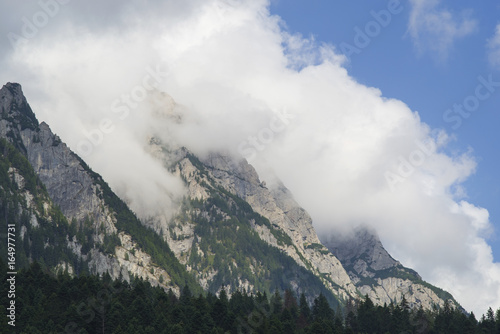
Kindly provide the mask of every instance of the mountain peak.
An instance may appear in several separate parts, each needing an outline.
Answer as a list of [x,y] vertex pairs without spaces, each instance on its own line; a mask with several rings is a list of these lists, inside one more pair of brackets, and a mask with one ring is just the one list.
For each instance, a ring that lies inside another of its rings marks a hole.
[[[268,185],[262,182],[256,169],[242,158],[234,157],[226,152],[213,152],[197,156],[179,145],[153,137],[149,140],[151,154],[163,164],[166,173],[172,172],[185,182],[189,195],[183,198],[170,221],[161,217],[146,218],[141,222],[121,198],[115,194],[105,181],[55,135],[44,121],[39,124],[26,99],[19,84],[7,83],[0,91],[0,137],[5,139],[25,157],[29,168],[37,178],[33,184],[42,184],[47,196],[58,208],[68,230],[60,235],[62,241],[54,246],[59,252],[61,258],[53,258],[51,249],[45,253],[43,240],[49,239],[49,230],[35,234],[29,232],[30,222],[19,223],[28,231],[22,237],[34,239],[39,247],[33,252],[27,250],[26,259],[34,254],[49,261],[53,267],[62,265],[76,273],[84,269],[94,274],[109,273],[111,277],[131,280],[133,276],[144,278],[157,285],[177,291],[187,282],[198,291],[204,289],[216,294],[223,285],[231,293],[238,290],[271,292],[276,289],[290,288],[297,294],[304,292],[311,302],[315,295],[323,293],[333,305],[343,306],[350,299],[367,294],[378,304],[397,302],[404,296],[411,305],[422,305],[427,309],[442,304],[452,296],[423,282],[416,272],[404,267],[385,250],[376,232],[366,227],[360,227],[345,235],[334,234],[321,244],[308,213],[298,204],[283,183],[267,175]],[[165,102],[167,111],[174,109],[172,99],[164,95],[166,101],[157,101],[159,110]],[[171,118],[167,112],[168,121],[177,122],[180,118]],[[47,222],[47,228],[54,228]]]
[[353,267],[357,274],[366,275],[370,271],[375,271],[387,269],[400,265],[400,262],[396,260],[386,251],[381,242],[378,235],[374,229],[363,225],[357,227],[350,233],[344,235],[340,234],[332,234],[322,241],[338,259],[347,267]]
[[2,118],[10,121],[19,126],[21,130],[28,128],[33,130],[37,128],[39,124],[37,119],[26,99],[24,95],[20,84],[8,82],[0,90],[0,106],[2,114]]
[[22,88],[20,84],[18,83],[13,83],[9,82],[4,85],[5,89],[6,88],[14,95],[19,95],[19,94],[23,95],[22,92]]

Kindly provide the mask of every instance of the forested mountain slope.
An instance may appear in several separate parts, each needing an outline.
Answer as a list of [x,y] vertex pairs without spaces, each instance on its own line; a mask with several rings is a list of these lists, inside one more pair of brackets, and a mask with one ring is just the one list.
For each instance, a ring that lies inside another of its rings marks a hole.
[[[223,288],[229,295],[241,291],[272,294],[289,290],[298,296],[303,293],[309,304],[321,293],[333,307],[345,308],[349,301],[361,300],[366,294],[378,305],[401,302],[405,298],[411,307],[431,309],[435,306],[443,307],[448,300],[455,304],[451,295],[425,282],[412,270],[404,267],[387,253],[373,231],[357,231],[351,239],[334,235],[321,241],[315,231],[311,217],[294,199],[290,191],[278,179],[266,184],[246,159],[221,152],[208,152],[196,156],[190,149],[163,139],[153,132],[144,145],[149,153],[161,162],[167,172],[181,180],[186,188],[185,197],[176,200],[180,204],[167,216],[137,217],[125,203],[129,198],[119,198],[101,176],[95,172],[56,135],[45,122],[39,123],[24,96],[19,84],[8,83],[0,90],[1,200],[0,221],[3,227],[15,222],[18,239],[19,268],[24,267],[34,260],[53,271],[66,271],[74,276],[86,273],[102,275],[107,273],[114,279],[132,280],[139,277],[178,295],[187,284],[194,293],[205,291],[218,294]],[[182,122],[173,102],[167,104],[158,122]]]

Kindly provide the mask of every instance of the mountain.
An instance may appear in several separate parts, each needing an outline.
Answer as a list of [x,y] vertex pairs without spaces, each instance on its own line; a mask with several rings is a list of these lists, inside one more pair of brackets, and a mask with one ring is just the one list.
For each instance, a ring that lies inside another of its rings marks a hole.
[[[356,293],[356,289],[341,264],[320,242],[312,226],[310,216],[293,201],[287,189],[282,186],[274,193],[259,179],[255,169],[244,160],[235,160],[227,155],[209,154],[205,159],[199,159],[182,147],[175,155],[178,159],[171,168],[187,182],[188,194],[179,213],[166,231],[165,236],[177,256],[197,277],[201,285],[210,291],[216,292],[224,282],[229,282],[229,292],[243,288],[252,291],[271,291],[289,286],[298,294],[304,292],[312,297],[319,292],[333,296],[342,304]],[[160,140],[153,140],[151,144],[156,152],[171,152]],[[157,157],[167,159],[161,153]]]
[[[40,242],[57,247],[58,251],[49,256],[60,258],[59,266],[71,273],[83,270],[95,274],[109,273],[113,279],[121,277],[128,281],[134,275],[178,292],[186,282],[191,283],[195,292],[197,285],[192,277],[178,261],[171,251],[167,243],[151,230],[144,226],[122,200],[118,198],[100,176],[94,172],[54,134],[46,123],[39,123],[24,96],[19,84],[8,83],[0,91],[1,118],[0,123],[0,137],[7,141],[4,146],[9,150],[13,149],[28,162],[23,169],[15,168],[11,161],[5,160],[14,180],[30,179],[31,174],[36,175],[36,182],[44,192],[18,184],[19,191],[17,197],[24,196],[26,200],[20,202],[21,214],[14,218],[18,231],[28,231],[20,236],[22,242],[31,246],[24,250],[25,257],[34,260],[42,260],[49,265],[53,265],[55,261],[46,254],[49,247],[44,247],[44,253],[38,254],[33,246]],[[37,209],[33,207],[31,197],[37,200],[39,195],[48,202]],[[46,230],[38,228],[37,220],[46,220]],[[57,244],[50,243],[54,229],[59,239]],[[31,217],[29,221],[22,219],[23,213]],[[8,218],[1,224],[13,223]],[[59,229],[59,220],[65,229]],[[53,206],[55,211],[49,211]]]
[[[421,280],[416,272],[404,267],[387,253],[373,230],[359,229],[350,237],[334,235],[320,242],[309,215],[294,199],[290,191],[277,179],[261,180],[256,170],[246,160],[225,152],[207,152],[199,154],[170,140],[163,140],[161,133],[152,133],[145,145],[149,153],[163,164],[165,171],[181,179],[186,187],[186,195],[176,201],[180,204],[169,216],[153,215],[136,216],[126,204],[129,198],[119,198],[100,175],[96,173],[55,134],[46,123],[39,123],[24,96],[20,84],[7,83],[0,91],[1,118],[0,123],[3,180],[1,185],[2,205],[0,215],[2,226],[15,221],[23,247],[20,256],[24,266],[36,259],[52,270],[65,270],[72,274],[87,272],[100,275],[108,272],[112,277],[130,281],[133,275],[177,293],[187,284],[195,294],[205,290],[217,294],[223,287],[230,295],[238,290],[269,295],[277,291],[291,290],[297,295],[304,293],[310,303],[320,294],[324,295],[332,306],[344,307],[349,300],[358,300],[367,293],[377,304],[399,302],[403,295],[414,306],[433,307],[453,298],[445,292]],[[173,99],[168,98],[157,114],[159,122],[183,122]]]
[[365,226],[358,226],[349,234],[333,233],[322,239],[323,243],[341,262],[361,294],[368,295],[373,302],[380,305],[393,303],[398,304],[405,298],[410,307],[421,306],[426,309],[431,309],[435,305],[443,306],[443,301],[450,301],[454,306],[460,306],[449,293],[426,282],[413,270],[405,267],[385,250],[375,230]]

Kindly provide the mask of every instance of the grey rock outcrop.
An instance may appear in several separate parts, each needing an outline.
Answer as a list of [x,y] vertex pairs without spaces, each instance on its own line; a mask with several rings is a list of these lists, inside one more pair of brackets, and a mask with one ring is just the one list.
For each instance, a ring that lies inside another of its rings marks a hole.
[[24,96],[20,85],[9,83],[0,90],[0,107],[2,111],[2,117],[0,121],[0,136],[8,139],[13,145],[17,147],[25,154],[36,173],[45,186],[50,197],[60,208],[63,213],[70,221],[74,219],[80,224],[86,219],[93,220],[97,226],[104,225],[107,234],[115,233],[117,228],[113,225],[116,219],[111,215],[100,194],[101,190],[90,174],[88,168],[61,140],[57,135],[53,134],[48,125],[43,122],[39,124]]
[[[242,288],[251,291],[278,283],[301,290],[301,283],[330,294],[341,303],[367,294],[376,304],[399,303],[404,297],[411,306],[422,306],[427,309],[453,299],[449,294],[427,283],[413,270],[406,268],[386,251],[375,231],[363,227],[356,229],[349,235],[332,234],[320,240],[313,226],[311,217],[294,199],[290,191],[278,180],[262,181],[257,172],[246,160],[219,152],[197,157],[187,149],[154,137],[149,142],[150,153],[164,163],[166,172],[172,172],[186,182],[187,196],[181,202],[178,215],[174,212],[171,217],[147,217],[142,221],[164,238],[154,238],[162,245],[146,252],[148,242],[141,244],[134,233],[127,233],[142,225],[123,202],[115,196],[101,177],[95,173],[54,134],[46,123],[39,124],[24,96],[20,85],[8,83],[0,91],[0,137],[5,138],[26,157],[48,193],[48,198],[42,201],[42,210],[35,205],[34,195],[28,192],[21,194],[30,210],[36,212],[20,230],[22,239],[30,232],[28,226],[38,228],[38,219],[55,204],[69,221],[80,228],[87,224],[91,235],[85,251],[82,236],[69,236],[61,243],[67,243],[68,250],[87,263],[90,271],[95,274],[109,273],[113,277],[128,280],[134,275],[179,293],[179,287],[172,282],[179,273],[169,272],[155,262],[154,256],[161,247],[170,258],[161,262],[167,263],[173,259],[184,265],[182,273],[190,272],[204,289],[228,283],[227,292]],[[166,95],[166,107],[159,106],[155,113],[159,119],[180,124],[184,120],[175,107],[175,101]],[[235,238],[242,235],[275,256],[270,262],[267,255],[254,250],[251,256],[235,246]],[[117,207],[127,212],[125,221],[133,220],[134,228],[129,230],[119,224]],[[19,171],[13,168],[7,171],[19,188],[23,188],[26,181]],[[54,264],[55,268],[75,272],[71,263],[60,261]],[[225,253],[227,258],[221,259],[214,249],[224,252],[228,249],[238,249],[238,254]],[[110,236],[115,239],[110,250],[105,243]],[[238,228],[246,233],[238,235]],[[282,268],[284,262],[291,268]]]
[[[263,241],[281,250],[296,261],[296,263],[314,273],[332,291],[341,298],[355,298],[367,294],[378,304],[400,302],[404,296],[412,305],[430,308],[434,305],[442,305],[450,295],[422,281],[420,276],[414,271],[404,267],[385,250],[375,231],[365,228],[358,228],[349,237],[334,235],[320,241],[313,226],[311,217],[294,199],[289,190],[278,180],[266,180],[272,182],[262,182],[254,168],[243,159],[219,152],[199,156],[196,163],[188,159],[189,149],[176,147],[176,143],[162,144],[161,140],[151,140],[151,150],[155,156],[170,166],[176,160],[175,168],[176,174],[185,180],[188,190],[188,196],[202,201],[208,199],[211,191],[208,185],[213,181],[217,186],[247,202],[255,212],[268,219],[272,226],[252,224],[253,228]],[[187,221],[171,229],[177,237],[175,240],[168,235],[166,236],[174,251],[183,263],[187,263],[187,258],[195,239],[195,224]],[[280,243],[273,233],[273,229],[283,232],[291,239],[292,244]],[[170,112],[165,114],[171,115],[176,108],[175,102],[169,104]],[[175,118],[181,123],[182,116]],[[166,156],[164,152],[169,152],[170,156]]]
[[107,233],[116,233],[112,215],[107,211],[103,201],[98,195],[100,190],[86,168],[82,165],[82,161],[64,144],[58,136],[53,134],[48,125],[43,122],[39,125],[22,92],[20,85],[9,83],[0,92],[0,105],[2,112],[2,118],[0,122],[0,136],[7,138],[24,152],[35,171],[44,184],[50,196],[69,220],[75,219],[78,223],[88,218],[105,225]]
[[[269,220],[272,225],[287,234],[293,242],[293,247],[288,246],[272,245],[281,249],[295,260],[299,264],[310,270],[323,279],[326,285],[342,298],[348,298],[356,295],[356,289],[339,260],[322,245],[312,224],[312,220],[308,213],[296,202],[288,189],[279,180],[268,186],[260,180],[255,169],[243,159],[238,160],[228,155],[213,153],[203,160],[213,177],[220,186],[249,203],[253,210]],[[267,241],[268,231],[258,231],[262,239]]]
[[422,307],[426,309],[431,309],[435,306],[444,306],[445,301],[449,300],[453,304],[458,305],[453,299],[451,295],[423,281],[419,274],[411,269],[405,267],[385,250],[375,230],[365,226],[358,226],[348,234],[332,233],[322,239],[323,243],[331,252],[337,256],[362,295],[368,295],[373,302],[379,305],[394,303],[400,303],[404,296],[410,307]]
[[402,265],[392,257],[384,248],[375,230],[364,226],[355,228],[350,234],[344,235],[337,233],[333,233],[322,240],[324,245],[340,260],[348,271],[350,276],[356,284],[362,277],[374,277],[378,271],[400,266]]
[[[91,222],[93,231],[92,239],[96,245],[103,244],[106,236],[118,234],[116,226],[117,221],[116,214],[105,201],[101,184],[105,184],[100,176],[92,171],[58,136],[54,134],[46,123],[39,123],[24,96],[20,85],[15,83],[8,83],[0,89],[0,137],[5,138],[27,158],[39,178],[45,187],[51,200],[59,207],[64,215],[71,224],[77,224],[77,229],[87,222]],[[97,248],[93,248],[86,254],[82,254],[82,246],[75,238],[67,240],[67,248],[83,260],[88,261],[89,269],[92,273],[99,274],[108,273],[115,279],[121,277],[127,280],[133,275],[147,279],[153,284],[179,291],[179,287],[170,285],[170,276],[161,268],[154,264],[150,257],[135,243],[131,246],[132,237],[121,231],[118,236],[122,245],[115,248],[113,252],[105,254]],[[74,271],[70,264],[60,263],[59,267],[65,268],[70,272]],[[137,256],[130,256],[127,252],[131,247],[135,248]]]
[[[250,222],[251,226],[263,241],[281,250],[299,265],[312,273],[340,300],[347,300],[358,295],[355,287],[339,260],[322,245],[312,225],[312,220],[305,210],[298,205],[289,191],[282,183],[277,182],[270,187],[261,181],[255,169],[246,160],[222,153],[213,153],[200,157],[195,157],[190,151],[171,142],[165,143],[158,137],[153,137],[149,142],[149,150],[153,156],[162,161],[167,166],[174,166],[174,173],[185,181],[188,198],[203,201],[209,199],[212,193],[220,189],[236,196],[250,205],[251,209],[269,221],[269,226]],[[199,239],[195,232],[196,224],[189,219],[177,219],[164,236],[181,263],[188,264],[190,254],[195,241]],[[213,277],[218,268],[208,274],[195,272],[199,281],[205,288],[208,284],[207,277]],[[290,243],[277,239],[276,230],[290,238]],[[231,218],[220,213],[225,220]],[[252,289],[248,282],[246,288]]]

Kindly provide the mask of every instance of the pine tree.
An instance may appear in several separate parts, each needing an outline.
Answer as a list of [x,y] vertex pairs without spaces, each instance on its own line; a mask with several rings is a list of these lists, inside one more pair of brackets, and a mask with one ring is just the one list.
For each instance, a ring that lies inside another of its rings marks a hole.
[[328,302],[326,298],[323,294],[321,294],[314,300],[313,311],[313,319],[316,320],[320,320],[333,321],[334,317],[334,313],[332,309],[330,307]]
[[211,314],[212,318],[214,321],[216,326],[226,330],[230,327],[230,323],[229,312],[228,308],[229,304],[226,292],[224,288],[222,288],[219,294],[219,298],[215,302],[212,309]]
[[298,328],[304,328],[309,325],[312,319],[311,311],[308,304],[304,293],[301,293],[299,303],[299,316],[297,322],[297,323]]
[[271,298],[270,305],[271,309],[271,313],[276,315],[280,315],[282,311],[283,307],[283,300],[281,295],[277,289],[276,288],[275,292]]
[[359,326],[359,330],[366,333],[379,331],[379,328],[377,328],[377,321],[375,311],[375,307],[368,295],[365,295],[365,299],[360,305],[358,309],[358,313],[357,317]]

